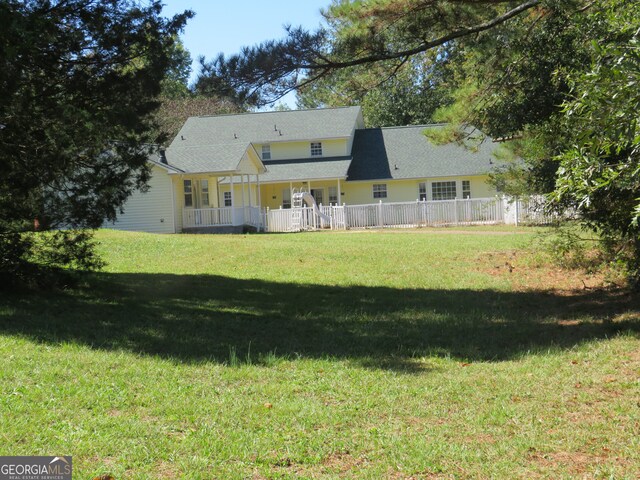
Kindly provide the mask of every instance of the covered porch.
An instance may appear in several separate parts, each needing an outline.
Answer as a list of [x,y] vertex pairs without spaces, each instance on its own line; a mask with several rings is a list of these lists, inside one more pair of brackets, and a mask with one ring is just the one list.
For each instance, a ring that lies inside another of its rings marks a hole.
[[182,230],[186,232],[195,230],[204,231],[214,229],[218,227],[252,227],[259,231],[264,229],[264,211],[260,191],[260,180],[259,175],[240,174],[221,177],[209,177],[205,179],[183,179]]
[[[182,163],[192,167],[172,175],[175,214],[178,225],[177,231],[197,233],[202,232],[236,232],[248,227],[263,231],[265,223],[262,204],[260,177],[266,170],[252,145],[247,146],[229,145],[220,160],[205,157],[211,156],[211,151],[200,149],[179,148],[167,150],[167,155],[173,163]],[[200,164],[209,166],[207,170],[195,168]],[[212,166],[221,167],[214,170]]]

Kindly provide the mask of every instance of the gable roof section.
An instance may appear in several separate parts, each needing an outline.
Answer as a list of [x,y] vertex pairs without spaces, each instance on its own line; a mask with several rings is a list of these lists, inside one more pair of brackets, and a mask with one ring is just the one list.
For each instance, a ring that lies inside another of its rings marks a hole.
[[432,128],[442,128],[438,125],[378,128],[356,130],[353,148],[353,160],[348,172],[348,181],[388,179],[405,179],[487,174],[491,171],[496,160],[493,156],[495,148],[490,139],[486,139],[479,147],[477,152],[456,144],[434,145],[424,134],[424,130]]
[[281,111],[212,116],[189,117],[168,149],[191,147],[218,146],[238,143],[246,146],[250,143],[271,143],[296,140],[305,141],[335,138],[345,138],[351,135],[361,113],[360,107],[343,107],[326,109]]
[[186,173],[209,173],[213,172],[230,173],[239,171],[243,158],[252,150],[259,165],[258,170],[263,170],[262,165],[252,145],[244,143],[231,143],[218,145],[216,149],[206,146],[198,146],[174,148],[168,148],[165,153],[168,163],[172,166]]

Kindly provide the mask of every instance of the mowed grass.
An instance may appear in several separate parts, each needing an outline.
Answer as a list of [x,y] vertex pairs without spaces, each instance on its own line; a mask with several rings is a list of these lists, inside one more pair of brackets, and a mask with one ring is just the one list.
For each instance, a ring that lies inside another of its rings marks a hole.
[[552,268],[531,251],[537,242],[534,229],[470,229],[229,236],[154,235],[103,231],[97,236],[109,265],[79,288],[63,292],[0,294],[0,452],[4,455],[73,455],[75,479],[110,474],[117,479],[182,478],[405,478],[639,478],[640,470],[640,303],[635,295],[601,289],[598,278]]

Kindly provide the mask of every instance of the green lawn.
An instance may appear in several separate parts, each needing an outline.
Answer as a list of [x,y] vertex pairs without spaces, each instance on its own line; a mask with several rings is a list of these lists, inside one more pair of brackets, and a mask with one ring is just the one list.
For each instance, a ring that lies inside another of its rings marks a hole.
[[159,236],[103,231],[98,235],[108,266],[74,291],[0,295],[0,455],[73,455],[75,479],[83,479],[109,473],[118,480],[160,478],[395,478],[639,478],[640,472],[640,303],[637,296],[598,289],[598,278],[579,275],[546,266],[541,256],[528,253],[537,242],[534,229],[466,229],[460,231],[348,232],[234,236]]

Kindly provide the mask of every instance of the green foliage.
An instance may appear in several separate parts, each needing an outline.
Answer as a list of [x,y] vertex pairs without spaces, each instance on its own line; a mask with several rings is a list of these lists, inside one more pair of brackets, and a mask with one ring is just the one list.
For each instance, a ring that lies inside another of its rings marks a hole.
[[555,264],[568,269],[587,269],[596,268],[595,262],[589,257],[590,249],[597,249],[597,239],[593,238],[585,238],[585,232],[574,225],[570,224],[565,224],[555,228],[549,232],[545,232],[540,239],[540,244],[545,252],[551,257]]
[[85,230],[63,230],[48,232],[16,232],[3,235],[0,244],[0,280],[4,288],[25,287],[50,288],[71,286],[77,282],[77,272],[97,270],[106,265],[96,252],[92,232]]
[[[147,159],[150,152],[148,145],[157,141],[154,114],[159,105],[157,99],[168,71],[176,66],[174,50],[176,36],[192,13],[186,12],[171,19],[161,17],[161,2],[155,1],[144,7],[130,0],[9,1],[0,2],[0,14],[3,24],[0,35],[0,162],[3,168],[0,184],[0,242],[4,258],[2,263],[3,273],[13,273],[12,267],[4,271],[6,265],[22,265],[33,260],[29,253],[35,248],[23,233],[37,229],[72,229],[97,228],[106,220],[113,220],[122,204],[135,188],[144,188],[148,177]],[[73,254],[84,256],[86,252],[65,247],[57,257],[51,251],[65,244],[57,240],[51,237],[48,249],[39,258],[58,264],[65,259],[78,268],[84,265],[82,259],[74,263]],[[11,251],[18,255],[13,260],[6,258]],[[20,242],[26,242],[24,248],[16,248]]]
[[335,1],[325,13],[328,23],[327,28],[312,33],[299,28],[287,28],[285,39],[266,41],[259,45],[245,48],[238,54],[227,57],[221,55],[208,62],[202,59],[202,71],[196,85],[197,92],[215,94],[236,99],[242,105],[262,105],[272,103],[288,92],[332,74],[341,69],[382,62],[391,74],[415,56],[442,47],[447,48],[454,40],[490,29],[520,15],[539,4],[540,0],[513,2],[491,2],[435,0],[380,0],[373,2],[360,2]]
[[433,115],[436,110],[448,102],[447,91],[444,87],[446,79],[447,62],[440,59],[445,53],[434,52],[417,57],[397,68],[385,63],[373,66],[359,66],[337,71],[299,89],[297,98],[299,107],[306,108],[332,107],[358,105],[362,107],[364,119],[367,127],[428,124],[433,122]]
[[640,140],[640,17],[640,1],[611,0],[603,4],[589,19],[600,26],[601,34],[589,44],[588,49],[591,56],[590,68],[568,72],[567,78],[570,85],[572,98],[564,103],[568,147],[558,158],[560,163],[555,198],[561,205],[570,205],[577,209],[589,227],[601,234],[614,251],[619,251],[619,258],[624,258],[630,273],[636,282],[640,281]]
[[164,139],[164,144],[169,144],[176,136],[188,118],[192,116],[217,115],[231,113],[239,113],[243,111],[232,101],[228,99],[194,94],[190,94],[176,97],[166,96],[160,97],[161,104],[156,114],[159,136]]
[[188,97],[191,93],[188,84],[192,69],[191,65],[192,61],[190,53],[184,46],[180,38],[176,35],[173,42],[169,48],[170,62],[161,86],[163,97],[172,99]]

